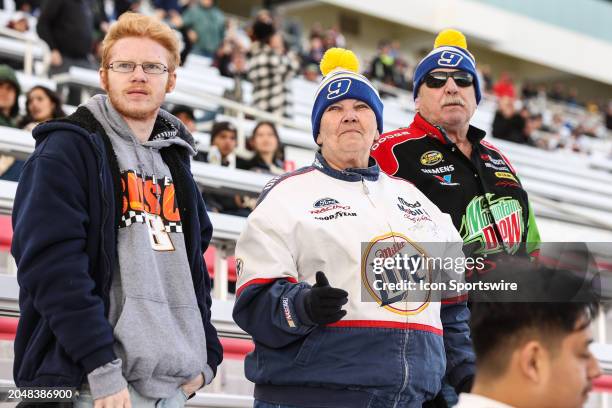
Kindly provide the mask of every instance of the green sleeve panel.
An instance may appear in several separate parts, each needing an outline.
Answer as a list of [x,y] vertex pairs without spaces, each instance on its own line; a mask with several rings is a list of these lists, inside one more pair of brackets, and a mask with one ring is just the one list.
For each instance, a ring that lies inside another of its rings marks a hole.
[[529,215],[527,229],[526,243],[526,247],[527,253],[531,255],[540,248],[541,240],[537,224],[535,219],[534,212],[532,208],[531,204],[529,204]]

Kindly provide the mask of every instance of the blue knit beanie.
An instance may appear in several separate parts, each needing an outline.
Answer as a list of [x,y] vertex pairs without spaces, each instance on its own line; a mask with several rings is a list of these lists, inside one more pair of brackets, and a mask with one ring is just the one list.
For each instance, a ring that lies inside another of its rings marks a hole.
[[479,79],[476,69],[476,65],[474,57],[467,49],[467,42],[465,36],[457,30],[448,29],[440,32],[436,38],[434,45],[434,49],[424,58],[420,62],[416,68],[413,79],[413,98],[417,98],[419,89],[428,73],[437,68],[452,68],[471,73],[474,78],[474,86],[477,105],[481,99]]
[[311,116],[313,135],[315,142],[319,133],[321,119],[327,107],[332,104],[345,99],[356,99],[365,102],[375,113],[378,131],[382,134],[383,130],[383,104],[377,92],[368,79],[358,73],[358,60],[352,51],[340,48],[330,48],[321,59],[320,67],[324,77],[316,93]]

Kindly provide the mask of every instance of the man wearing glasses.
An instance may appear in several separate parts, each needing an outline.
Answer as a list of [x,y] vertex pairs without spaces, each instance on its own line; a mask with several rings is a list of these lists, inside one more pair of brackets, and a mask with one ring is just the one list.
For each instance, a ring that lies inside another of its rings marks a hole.
[[194,140],[178,119],[160,109],[166,94],[174,89],[180,49],[172,31],[164,24],[146,16],[126,13],[111,27],[103,43],[100,82],[107,95],[96,95],[65,120],[47,122],[33,130],[37,149],[25,165],[17,191],[13,214],[14,235],[12,252],[18,264],[21,316],[15,341],[14,378],[19,387],[70,387],[80,390],[76,407],[181,407],[192,393],[211,381],[222,358],[221,345],[211,321],[210,279],[202,256],[213,231],[200,194],[189,170],[189,156],[195,155]]
[[405,179],[413,183],[444,212],[450,214],[466,245],[466,256],[472,253],[487,254],[500,253],[534,255],[540,241],[537,227],[527,196],[513,166],[500,150],[485,140],[485,132],[469,124],[482,97],[474,58],[467,48],[466,38],[456,30],[445,30],[438,35],[433,49],[418,65],[415,71],[413,92],[417,113],[409,127],[395,130],[382,135],[378,143],[374,145],[371,153],[385,172]]

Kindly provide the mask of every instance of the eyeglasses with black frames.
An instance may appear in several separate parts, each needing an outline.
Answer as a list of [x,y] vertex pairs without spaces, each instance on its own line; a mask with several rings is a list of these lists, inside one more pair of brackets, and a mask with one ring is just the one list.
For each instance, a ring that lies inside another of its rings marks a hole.
[[113,72],[122,73],[130,73],[134,71],[137,66],[141,66],[144,72],[148,74],[155,74],[157,75],[162,74],[168,71],[168,69],[163,63],[145,62],[139,64],[129,61],[116,61],[109,64],[107,68],[112,70]]

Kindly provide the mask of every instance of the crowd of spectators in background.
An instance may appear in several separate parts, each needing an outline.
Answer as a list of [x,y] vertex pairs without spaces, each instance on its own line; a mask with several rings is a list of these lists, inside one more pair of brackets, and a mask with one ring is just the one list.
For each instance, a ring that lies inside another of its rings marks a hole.
[[[14,70],[7,65],[0,65],[0,126],[25,129],[29,131],[40,122],[65,116],[59,95],[44,86],[34,86],[26,93],[26,104],[25,115],[20,117],[18,99],[21,93],[21,87]],[[0,180],[18,181],[24,162],[10,155],[0,154]]]
[[370,79],[375,80],[388,85],[405,90],[412,91],[412,79],[413,69],[401,52],[401,47],[399,41],[392,41],[384,40],[379,43],[377,55],[373,59],[370,66],[369,73]]
[[[214,0],[114,0],[111,13],[103,0],[16,0],[16,13],[5,24],[14,31],[35,33],[50,46],[51,53],[50,74],[65,72],[71,65],[97,69],[99,59],[98,46],[108,28],[109,22],[127,11],[155,14],[176,30],[183,46],[181,57],[184,64],[192,53],[208,58],[221,75],[234,79],[234,87],[225,91],[224,97],[243,103],[242,80],[248,80],[253,84],[252,106],[280,117],[292,117],[290,79],[299,75],[315,84],[320,80],[319,64],[325,51],[333,47],[346,47],[346,39],[337,27],[325,27],[315,22],[303,36],[301,24],[261,9],[249,22],[225,14],[216,5]],[[582,101],[576,87],[567,88],[560,81],[549,85],[527,81],[516,81],[509,72],[502,72],[496,77],[489,65],[482,65],[479,72],[487,99],[497,104],[492,130],[493,137],[550,150],[562,149],[589,154],[593,150],[591,140],[604,137],[612,130],[612,101],[598,104]],[[206,154],[199,154],[195,159],[219,165],[280,175],[285,171],[283,150],[277,130],[272,122],[259,122],[248,140],[248,148],[254,154],[250,160],[244,160],[236,156],[236,130],[230,122],[219,122],[212,125],[210,151]],[[0,68],[0,125],[30,129],[42,121],[63,116],[63,99],[70,105],[78,105],[80,98],[79,88],[59,89],[57,93],[39,85],[29,91],[20,117],[18,101],[21,89],[13,71],[6,65]],[[381,39],[374,55],[363,64],[365,74],[378,85],[383,96],[394,96],[400,91],[412,91],[412,77],[417,56],[404,52],[399,40]],[[210,210],[247,216],[254,204],[253,197],[243,196],[220,197],[210,194],[207,198]],[[0,179],[17,179],[22,162],[3,155],[0,159]],[[197,128],[197,120],[191,107],[175,106],[173,112],[194,133]],[[19,69],[16,61],[1,59]]]
[[605,140],[607,134],[612,128],[609,118],[610,102],[605,106],[599,106],[593,102],[583,103],[580,99],[577,89],[573,87],[567,90],[563,84],[558,82],[548,86],[541,84],[537,85],[531,82],[524,82],[518,90],[510,74],[504,71],[494,83],[487,66],[485,72],[487,78],[485,92],[494,97],[497,103],[497,108],[492,126],[492,135],[497,138],[550,150],[562,149],[580,153],[590,154],[593,150],[592,142],[597,139]]
[[[212,0],[187,1],[116,1],[112,20],[127,11],[147,12],[145,5],[151,6],[149,12],[165,20],[179,32],[183,41],[183,62],[188,58],[188,53],[197,54],[211,59],[222,75],[235,78],[238,84],[243,79],[248,79],[254,84],[254,105],[273,114],[286,115],[290,107],[287,81],[301,70],[299,52],[283,37],[270,13],[265,10],[257,14],[253,23],[246,31],[232,18],[227,19]],[[16,2],[18,10],[8,23],[9,28],[24,32],[35,30],[39,37],[48,44],[51,51],[50,75],[67,71],[70,66],[97,68],[98,43],[108,28],[109,19],[104,12],[104,5],[102,0],[85,0],[79,2],[59,1]],[[256,125],[247,145],[253,154],[249,161],[236,156],[236,129],[230,122],[219,122],[212,126],[209,152],[198,154],[195,159],[213,164],[277,175],[285,172],[283,147],[276,127],[273,122],[261,122]],[[18,101],[21,89],[14,70],[6,64],[0,67],[0,125],[30,130],[43,121],[64,116],[61,88],[56,92],[43,86],[35,86],[27,92],[24,109],[21,116]],[[205,195],[211,211],[247,216],[256,203],[256,197],[248,195],[225,196],[221,193],[210,193]],[[3,154],[0,158],[0,179],[17,181],[24,162]],[[172,111],[193,133],[197,131],[194,110],[186,106],[175,106]],[[66,102],[71,105],[79,105],[80,91],[76,88],[64,90]],[[326,43],[330,45],[343,45],[330,41],[333,37],[328,33]],[[30,23],[33,14],[37,17],[33,28]],[[227,95],[240,101],[240,95]]]
[[[273,175],[280,175],[285,173],[284,152],[276,126],[271,122],[263,121],[256,124],[248,141],[248,148],[254,152],[252,159],[246,160],[236,155],[237,141],[237,129],[231,122],[223,121],[214,124],[211,130],[210,149],[206,152],[197,153],[196,160],[225,167],[253,171]],[[205,191],[204,197],[207,207],[210,211],[247,217],[256,205],[257,196],[250,194],[240,194],[228,192]]]
[[[236,79],[237,87],[225,96],[242,102],[241,80],[248,79],[255,84],[255,107],[283,116],[292,117],[287,80],[300,73],[305,79],[315,82],[319,77],[318,65],[325,51],[332,47],[345,47],[346,40],[337,27],[325,28],[318,23],[313,24],[306,36],[307,42],[302,45],[302,27],[294,21],[287,20],[266,10],[260,10],[251,21],[245,22],[226,15],[216,6],[214,0],[113,0],[113,10],[109,14],[104,0],[83,0],[75,2],[71,0],[16,0],[18,11],[6,25],[18,31],[36,30],[39,36],[48,43],[52,52],[50,74],[63,72],[71,65],[96,67],[97,46],[107,29],[110,21],[128,10],[157,15],[179,32],[183,42],[182,60],[186,61],[191,53],[209,57],[222,75]],[[516,108],[519,112],[523,105],[528,105],[529,116],[541,114],[545,131],[552,125],[554,113],[566,107],[584,108],[590,113],[603,115],[608,130],[612,127],[608,100],[597,104],[581,100],[576,87],[565,89],[563,83],[557,82],[548,86],[527,81],[518,89],[509,73],[503,72],[495,80],[489,66],[484,65],[481,70],[485,93],[498,98],[508,97],[516,101]],[[411,92],[414,63],[418,58],[403,51],[399,40],[381,39],[375,55],[369,58],[364,74],[376,82]],[[569,121],[573,132],[588,135],[602,133],[580,117]],[[534,106],[533,100],[542,99],[542,95],[551,104],[559,104],[562,108],[550,111],[548,107]],[[552,148],[569,146],[564,139],[557,143],[533,143],[541,147]],[[35,15],[39,20],[35,28],[29,27],[28,15]],[[68,103],[77,105],[76,91],[68,94]],[[517,139],[507,134],[504,138]]]

